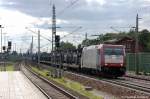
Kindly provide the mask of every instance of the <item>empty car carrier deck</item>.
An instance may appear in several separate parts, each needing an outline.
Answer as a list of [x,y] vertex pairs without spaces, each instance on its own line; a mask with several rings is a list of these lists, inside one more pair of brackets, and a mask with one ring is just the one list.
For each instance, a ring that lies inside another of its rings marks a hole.
[[24,75],[23,74],[23,73],[19,71],[16,71],[12,72],[0,72],[0,99],[47,99],[44,95],[35,85],[31,83],[29,79]]

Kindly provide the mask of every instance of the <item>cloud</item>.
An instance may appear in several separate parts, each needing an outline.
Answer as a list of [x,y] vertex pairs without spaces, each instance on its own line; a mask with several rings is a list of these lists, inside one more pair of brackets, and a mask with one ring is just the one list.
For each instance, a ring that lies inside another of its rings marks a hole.
[[97,4],[102,5],[106,4],[106,0],[86,0],[89,6],[90,5],[94,3],[99,3]]
[[[9,34],[9,40],[11,40],[14,44],[14,42],[18,42],[18,46],[19,44],[21,48],[21,44],[23,40],[23,39],[18,39],[21,38],[23,35],[27,40],[30,36],[29,40],[28,39],[25,44],[27,48],[28,46],[29,48],[29,44],[31,42],[31,38],[32,35],[36,35],[35,34],[31,32],[24,28],[27,27],[34,31],[35,29],[37,33],[37,27],[40,27],[42,35],[46,36],[47,37],[51,38],[51,29],[50,31],[51,23],[51,19],[44,17],[41,18],[32,16],[26,14],[16,10],[12,10],[4,9],[1,8],[0,10],[1,14],[0,12],[1,19],[0,22],[4,28],[3,31],[3,33],[7,33],[8,36]],[[67,21],[58,19],[57,22],[58,24],[67,23]],[[62,33],[60,32],[60,33],[57,34],[64,35],[64,33]],[[40,43],[45,43],[46,41],[42,42]],[[46,27],[44,24],[47,23]],[[45,28],[43,27],[45,26]],[[26,37],[27,35],[28,37]],[[30,41],[30,42],[27,42],[29,41]],[[37,47],[37,44],[36,45]]]
[[[46,36],[50,38],[51,36],[51,24],[52,8],[52,4],[55,3],[56,9],[57,26],[64,27],[73,27],[71,28],[61,28],[57,29],[57,33],[61,35],[62,36],[71,32],[75,29],[80,26],[82,26],[82,29],[76,32],[73,36],[69,36],[64,40],[68,40],[73,42],[73,38],[74,36],[79,34],[83,35],[87,32],[89,35],[110,32],[115,32],[109,28],[112,26],[119,26],[123,27],[130,26],[134,26],[135,24],[135,18],[137,13],[139,13],[139,16],[143,18],[140,22],[140,24],[142,29],[147,28],[149,29],[149,23],[150,17],[149,19],[150,0],[80,0],[71,6],[69,8],[68,5],[71,5],[74,0],[1,0],[0,3],[1,7],[0,12],[0,22],[5,25],[3,26],[7,26],[9,27],[4,29],[4,32],[7,32],[11,34],[11,36],[15,37],[14,33],[20,35],[27,32],[28,31],[24,29],[25,26],[32,27],[33,30],[39,28],[41,29],[41,33]],[[85,38],[83,37],[82,39],[74,38],[78,41],[80,41]],[[126,29],[127,32],[130,29]],[[76,45],[77,43],[74,42]],[[44,43],[46,42],[41,42]]]

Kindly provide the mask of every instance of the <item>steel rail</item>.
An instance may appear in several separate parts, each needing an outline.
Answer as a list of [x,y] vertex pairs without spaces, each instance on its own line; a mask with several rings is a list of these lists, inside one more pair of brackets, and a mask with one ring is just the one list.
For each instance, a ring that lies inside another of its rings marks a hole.
[[136,79],[139,79],[145,81],[143,80],[147,81],[150,81],[150,79],[138,77],[133,76],[125,75],[125,77]]
[[[26,69],[37,77],[47,83],[51,86],[56,89],[60,92],[62,93],[71,99],[79,99],[79,98],[66,91],[60,87],[53,83],[48,80],[40,75],[41,74],[34,73],[36,72],[31,71],[31,67],[29,66],[30,67],[24,66]],[[29,68],[30,68],[30,69],[29,70]]]
[[140,91],[146,94],[150,95],[150,88],[148,87],[143,86],[136,84],[135,85],[132,81],[131,83],[129,82],[124,82],[120,80],[121,81],[117,80],[112,80],[105,79],[101,80],[104,81],[118,85],[130,88],[134,89],[138,91]]
[[141,92],[146,94],[149,95],[150,95],[150,87],[148,87],[136,84],[136,82],[134,85],[134,82],[129,83],[121,81],[122,80],[111,79],[107,79],[103,78],[99,80],[98,77],[96,77],[89,75],[76,72],[66,71],[68,73],[72,73],[70,74],[76,75],[87,78],[92,79],[98,81],[102,81],[113,84],[122,86],[123,87],[129,88],[137,91],[141,91]]
[[27,78],[29,80],[42,92],[47,98],[48,99],[52,99],[43,89],[30,79],[29,76],[28,77],[22,69],[22,72]]

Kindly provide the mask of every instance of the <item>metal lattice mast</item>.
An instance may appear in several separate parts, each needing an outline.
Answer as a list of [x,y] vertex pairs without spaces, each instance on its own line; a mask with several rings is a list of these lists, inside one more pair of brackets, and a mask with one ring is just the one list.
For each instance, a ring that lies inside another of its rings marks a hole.
[[54,44],[55,46],[55,42],[56,30],[56,16],[55,9],[55,5],[53,5],[52,10],[52,51],[56,50],[55,49]]

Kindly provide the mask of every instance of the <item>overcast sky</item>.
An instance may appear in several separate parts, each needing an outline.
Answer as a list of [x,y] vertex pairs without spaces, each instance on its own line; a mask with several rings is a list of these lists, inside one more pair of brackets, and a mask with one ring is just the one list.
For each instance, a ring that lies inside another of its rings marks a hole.
[[[149,30],[150,22],[150,0],[0,0],[0,24],[4,26],[3,33],[5,33],[6,37],[6,39],[10,40],[17,45],[18,52],[21,47],[23,52],[24,51],[28,48],[31,42],[31,37],[33,34],[34,38],[34,48],[36,52],[37,39],[37,35],[36,35],[24,28],[27,27],[32,30],[36,32],[38,27],[41,31],[41,34],[45,36],[50,39],[51,39],[51,31],[50,27],[51,27],[52,5],[55,4],[56,8],[57,26],[59,26],[62,28],[57,29],[57,34],[61,35],[61,37],[76,30],[78,30],[72,35],[68,36],[62,40],[71,42],[75,44],[76,45],[80,43],[85,37],[84,36],[87,32],[90,39],[92,34],[98,34],[112,32],[117,32],[113,30],[109,27],[113,27],[115,28],[119,31],[127,31],[131,28],[118,28],[121,27],[130,27],[135,26],[135,18],[137,13],[139,13],[139,16],[142,18],[139,23],[139,27],[140,29],[144,29],[145,28]],[[41,46],[45,45],[49,45],[42,48],[42,51],[45,51],[50,50],[51,46],[52,45],[45,40],[43,38],[41,41]],[[78,29],[81,25],[82,28]]]

